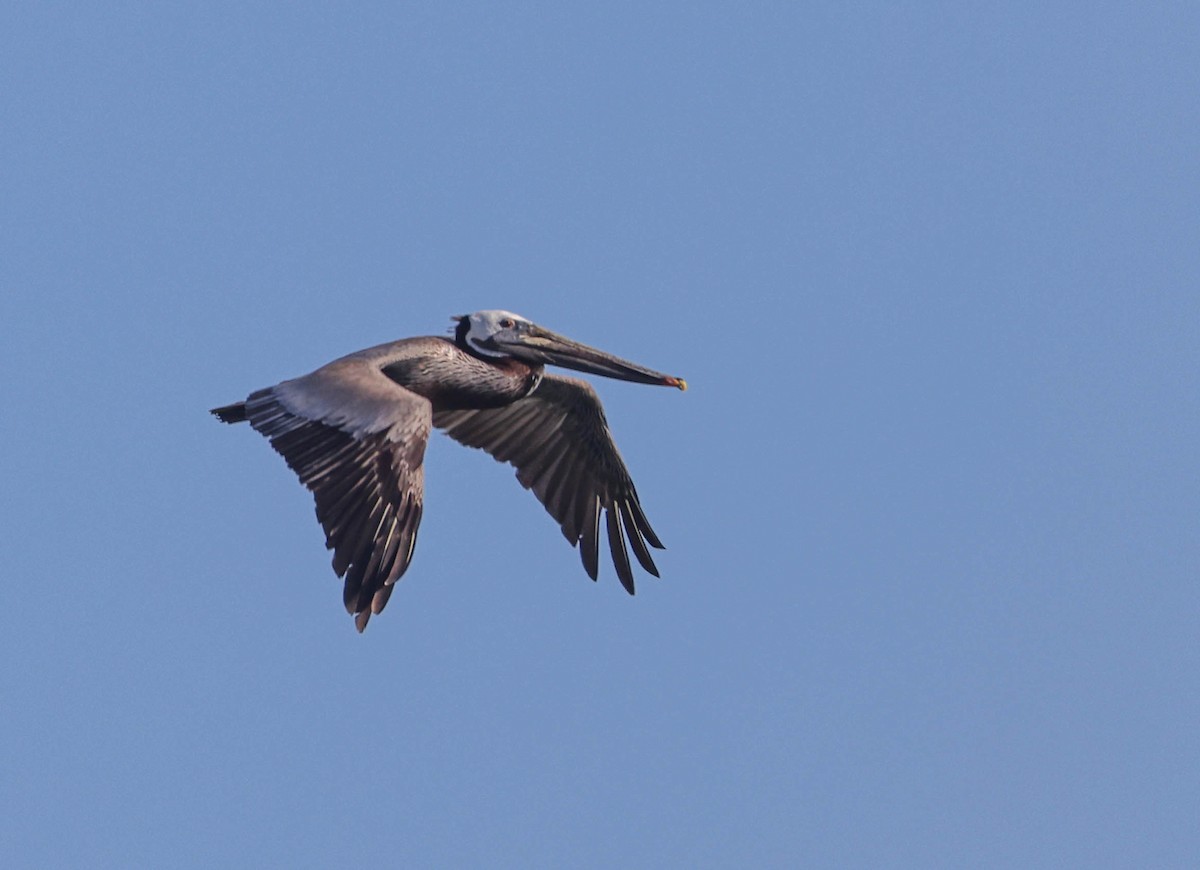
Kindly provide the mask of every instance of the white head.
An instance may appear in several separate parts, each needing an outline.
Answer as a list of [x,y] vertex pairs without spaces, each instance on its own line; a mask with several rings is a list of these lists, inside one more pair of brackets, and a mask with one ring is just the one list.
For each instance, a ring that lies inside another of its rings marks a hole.
[[660,373],[564,337],[537,325],[522,316],[504,310],[485,310],[457,318],[457,325],[454,331],[456,344],[465,351],[480,357],[494,359],[515,359],[534,366],[552,365],[633,382],[673,386],[686,390],[686,382],[682,379]]
[[458,318],[456,338],[459,343],[468,345],[472,351],[486,357],[499,358],[510,356],[508,352],[499,349],[499,344],[515,344],[533,325],[531,321],[514,313],[502,310],[484,310]]

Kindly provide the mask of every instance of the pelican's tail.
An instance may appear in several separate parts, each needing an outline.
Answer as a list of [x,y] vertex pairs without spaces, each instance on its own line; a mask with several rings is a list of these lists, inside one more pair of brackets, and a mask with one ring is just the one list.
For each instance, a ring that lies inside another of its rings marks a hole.
[[232,424],[247,421],[246,402],[239,402],[233,404],[212,409],[210,413],[214,415],[221,421],[225,423]]

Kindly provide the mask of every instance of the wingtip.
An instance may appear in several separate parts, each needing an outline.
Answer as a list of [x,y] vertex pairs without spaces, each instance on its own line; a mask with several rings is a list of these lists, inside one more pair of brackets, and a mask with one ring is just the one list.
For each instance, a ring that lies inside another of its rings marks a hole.
[[587,550],[582,545],[580,549],[582,562],[586,573],[593,582],[598,582],[598,555],[590,559]]

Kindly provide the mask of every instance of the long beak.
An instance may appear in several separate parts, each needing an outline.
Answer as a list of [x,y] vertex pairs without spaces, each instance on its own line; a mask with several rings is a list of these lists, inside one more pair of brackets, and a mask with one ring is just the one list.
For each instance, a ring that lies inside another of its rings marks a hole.
[[617,379],[638,383],[671,386],[685,391],[688,387],[684,379],[663,374],[561,336],[539,327],[533,327],[521,334],[516,342],[504,342],[501,346],[513,356],[527,361],[556,366]]

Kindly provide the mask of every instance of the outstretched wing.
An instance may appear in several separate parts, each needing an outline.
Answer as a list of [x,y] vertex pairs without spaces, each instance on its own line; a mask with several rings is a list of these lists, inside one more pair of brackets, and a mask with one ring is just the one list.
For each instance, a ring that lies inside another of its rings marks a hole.
[[433,413],[433,424],[464,445],[481,448],[496,459],[516,466],[519,483],[532,491],[559,524],[565,537],[574,547],[579,545],[584,568],[593,580],[597,579],[600,512],[604,510],[612,558],[620,581],[629,594],[634,594],[634,581],[626,544],[627,537],[641,566],[651,574],[659,576],[647,546],[663,548],[642,511],[634,485],[617,450],[596,393],[588,383],[577,379],[547,374],[529,396],[497,409],[441,411]]
[[370,362],[350,357],[330,364],[310,374],[252,394],[245,403],[245,416],[256,430],[265,435],[315,497],[317,516],[326,534],[326,548],[333,550],[333,570],[345,579],[344,602],[361,633],[372,614],[382,612],[397,579],[402,576],[411,561],[422,510],[423,488],[423,459],[431,426],[431,403],[393,382]]

